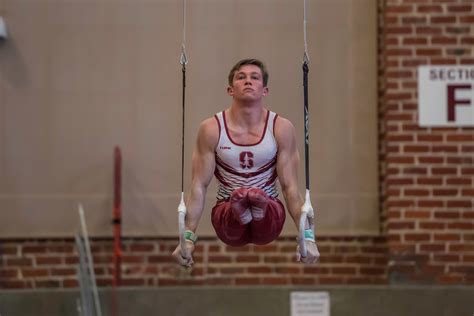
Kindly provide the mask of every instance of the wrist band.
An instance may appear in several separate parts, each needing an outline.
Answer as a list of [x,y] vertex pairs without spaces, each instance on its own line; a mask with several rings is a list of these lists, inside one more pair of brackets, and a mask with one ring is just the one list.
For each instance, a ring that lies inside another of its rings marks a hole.
[[197,239],[197,235],[193,232],[189,230],[186,230],[184,234],[184,236],[185,240],[189,240],[190,241],[194,244],[196,243]]
[[314,233],[312,229],[306,229],[304,232],[304,239],[306,240],[315,242],[315,238]]

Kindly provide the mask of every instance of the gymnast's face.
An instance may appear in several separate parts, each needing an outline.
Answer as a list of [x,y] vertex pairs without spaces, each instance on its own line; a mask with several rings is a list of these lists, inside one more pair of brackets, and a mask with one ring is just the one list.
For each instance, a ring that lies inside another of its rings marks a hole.
[[263,77],[261,69],[255,65],[244,65],[238,70],[234,73],[233,84],[227,88],[228,94],[236,99],[244,101],[256,101],[260,99],[268,94],[268,87],[264,87],[263,81]]

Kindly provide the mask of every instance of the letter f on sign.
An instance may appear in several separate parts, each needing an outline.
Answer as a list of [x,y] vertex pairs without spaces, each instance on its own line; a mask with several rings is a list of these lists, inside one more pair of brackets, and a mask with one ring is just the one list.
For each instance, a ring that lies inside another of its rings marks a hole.
[[471,84],[455,84],[453,85],[447,85],[447,108],[448,114],[447,112],[448,121],[456,121],[455,109],[457,105],[465,105],[470,106],[472,101],[468,100],[460,100],[456,99],[456,90],[464,90],[471,89]]

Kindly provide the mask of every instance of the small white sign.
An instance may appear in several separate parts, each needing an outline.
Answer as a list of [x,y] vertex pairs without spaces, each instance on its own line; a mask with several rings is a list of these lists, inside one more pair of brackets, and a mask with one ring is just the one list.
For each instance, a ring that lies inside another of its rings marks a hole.
[[419,115],[419,125],[424,127],[433,126],[474,126],[474,66],[469,65],[463,66],[420,66],[418,69],[418,93]]
[[330,316],[330,301],[328,292],[291,292],[290,296],[291,300],[291,316]]

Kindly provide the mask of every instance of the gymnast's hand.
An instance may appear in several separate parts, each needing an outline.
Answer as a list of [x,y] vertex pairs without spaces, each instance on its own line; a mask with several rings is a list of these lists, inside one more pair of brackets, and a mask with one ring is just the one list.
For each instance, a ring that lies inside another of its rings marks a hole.
[[186,240],[186,248],[184,251],[184,255],[182,254],[181,247],[179,244],[173,252],[172,255],[178,264],[187,268],[191,268],[194,263],[192,256],[193,253],[195,249],[195,246],[193,242],[189,240]]
[[299,245],[297,246],[296,253],[296,258],[298,262],[303,262],[301,263],[310,264],[315,263],[319,260],[320,254],[318,248],[315,242],[308,240],[304,240],[305,244],[307,252],[307,253],[306,257],[302,257],[300,253]]

